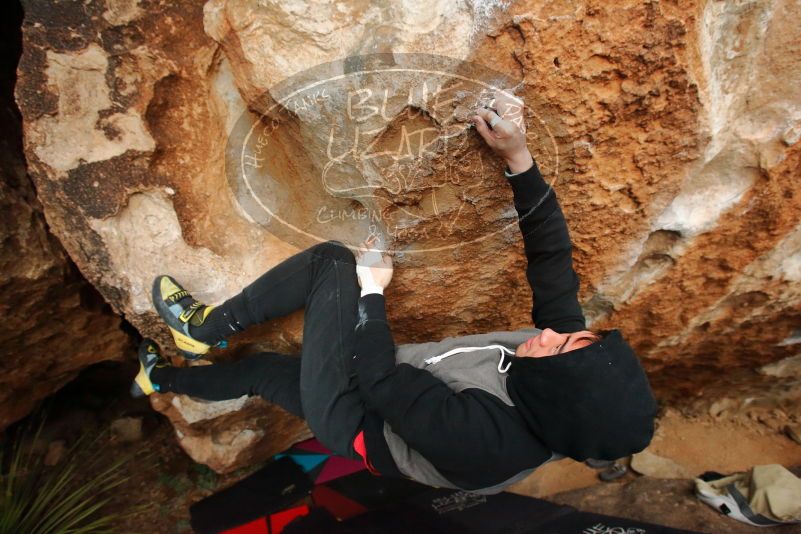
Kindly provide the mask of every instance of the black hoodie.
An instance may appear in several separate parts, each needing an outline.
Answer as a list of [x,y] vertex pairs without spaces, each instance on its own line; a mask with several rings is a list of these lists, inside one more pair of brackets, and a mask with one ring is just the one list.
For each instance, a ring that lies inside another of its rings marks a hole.
[[[402,475],[386,441],[392,437],[393,452],[398,458],[397,435],[417,457],[410,460],[417,465],[422,461],[436,469],[434,480],[442,477],[457,487],[470,490],[500,486],[551,459],[553,452],[579,460],[589,458],[616,459],[645,449],[652,436],[656,404],[645,375],[635,355],[616,329],[591,345],[560,355],[537,358],[514,357],[496,395],[482,386],[455,389],[422,366],[396,361],[396,348],[386,319],[383,294],[368,294],[359,300],[360,319],[355,331],[354,366],[367,410],[364,428],[368,458],[381,474]],[[566,333],[585,330],[585,319],[577,299],[579,280],[572,266],[572,250],[567,225],[553,189],[545,182],[535,164],[525,172],[513,175],[505,173],[512,188],[528,264],[526,275],[533,292],[532,319],[536,328]],[[431,343],[434,351],[442,342]]]
[[586,347],[553,356],[538,358],[515,358],[510,366],[507,390],[517,409],[531,429],[548,448],[579,461],[589,458],[614,460],[644,449],[650,442],[654,429],[653,424],[657,406],[645,374],[637,358],[618,330],[613,330],[601,340]]

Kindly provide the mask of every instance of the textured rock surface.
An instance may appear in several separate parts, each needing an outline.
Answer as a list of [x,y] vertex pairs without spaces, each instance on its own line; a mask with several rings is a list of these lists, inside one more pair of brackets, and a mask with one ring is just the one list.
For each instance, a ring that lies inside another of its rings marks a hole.
[[311,433],[302,420],[258,398],[242,397],[234,400],[219,402],[200,401],[189,397],[167,394],[154,397],[153,407],[168,417],[176,429],[178,438],[183,447],[191,454],[194,460],[220,472],[230,471],[231,466],[247,466],[287,449],[295,442],[310,437]]
[[662,457],[646,450],[631,456],[631,468],[638,473],[644,475],[656,478],[671,479],[683,479],[690,478],[690,474],[684,467],[670,459]]
[[[671,401],[753,382],[756,367],[797,354],[801,316],[801,193],[799,189],[801,118],[801,33],[796,23],[799,7],[792,1],[571,2],[526,0],[509,5],[491,2],[280,3],[221,0],[161,3],[117,0],[51,5],[28,1],[17,98],[24,116],[28,163],[50,226],[82,271],[110,303],[143,333],[169,342],[147,302],[150,279],[165,270],[175,273],[198,297],[216,303],[298,249],[299,243],[276,231],[244,204],[226,166],[228,134],[260,123],[244,110],[275,110],[280,82],[318,65],[359,54],[432,52],[485,65],[523,82],[518,92],[529,104],[529,144],[558,193],[571,226],[582,300],[594,328],[619,327],[640,352],[663,399]],[[272,199],[299,217],[329,199],[336,208],[384,209],[415,231],[395,236],[402,256],[388,298],[393,329],[399,343],[525,325],[530,315],[520,238],[510,221],[511,197],[498,164],[463,121],[471,99],[459,96],[445,119],[430,99],[390,100],[384,115],[364,121],[363,142],[388,151],[403,144],[410,132],[422,132],[410,168],[423,177],[411,187],[393,189],[385,160],[335,162],[349,165],[324,190],[316,180],[325,166],[330,131],[318,129],[322,121],[337,126],[338,141],[353,133],[354,122],[341,120],[346,102],[335,97],[315,115],[306,108],[270,115],[278,120],[261,178]],[[301,426],[259,403],[202,423],[187,420],[185,403],[159,400],[159,408],[169,411],[186,451],[220,470],[232,469],[299,435]],[[300,313],[237,339],[235,352],[258,340],[271,349],[296,352],[300,339]],[[443,223],[450,224],[448,238],[464,244],[423,261],[414,251],[440,242]],[[364,222],[336,216],[332,232],[355,236]],[[459,142],[453,153],[426,145],[425,131]],[[351,192],[359,176],[375,187],[366,201]],[[408,82],[399,74],[387,85],[400,95]],[[233,433],[222,438],[224,416]],[[334,63],[344,73],[354,65]]]
[[6,6],[4,10],[3,35],[0,39],[0,123],[3,133],[0,145],[0,303],[0,430],[25,415],[40,401],[74,378],[85,366],[107,359],[118,359],[126,355],[128,336],[120,329],[121,321],[107,306],[91,285],[82,280],[59,243],[47,231],[41,207],[26,171],[21,142],[21,118],[13,100],[13,74],[19,52],[19,21],[21,14]]

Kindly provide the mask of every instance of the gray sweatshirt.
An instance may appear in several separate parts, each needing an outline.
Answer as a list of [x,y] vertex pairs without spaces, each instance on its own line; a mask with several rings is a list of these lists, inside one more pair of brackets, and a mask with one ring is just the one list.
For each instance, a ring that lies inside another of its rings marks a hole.
[[[494,332],[456,337],[449,337],[437,342],[397,345],[396,358],[397,363],[405,363],[428,371],[457,392],[470,388],[477,388],[499,398],[510,407],[514,406],[506,390],[506,370],[517,346],[541,332],[538,328],[529,327],[509,332]],[[384,435],[392,456],[398,468],[405,476],[435,487],[455,488],[459,487],[447,479],[422,455],[408,446],[402,438],[393,432],[390,423],[384,422]],[[524,478],[536,468],[531,467],[496,485],[471,491],[483,494],[498,493],[508,486]],[[553,453],[549,461],[564,458],[557,453]]]

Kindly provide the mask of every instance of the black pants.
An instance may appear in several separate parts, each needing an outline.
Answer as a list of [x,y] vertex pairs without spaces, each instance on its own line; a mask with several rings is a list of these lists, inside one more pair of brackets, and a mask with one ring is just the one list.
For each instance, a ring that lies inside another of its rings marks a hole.
[[169,391],[212,401],[232,399],[245,395],[259,396],[305,419],[317,439],[336,454],[355,459],[362,458],[353,450],[352,441],[361,428],[365,410],[352,369],[353,339],[360,289],[357,282],[354,257],[351,251],[338,242],[330,241],[312,247],[287,259],[261,276],[232,299],[248,316],[245,326],[283,316],[305,306],[305,314],[301,357],[275,353],[261,353],[252,355],[235,362],[170,370]]

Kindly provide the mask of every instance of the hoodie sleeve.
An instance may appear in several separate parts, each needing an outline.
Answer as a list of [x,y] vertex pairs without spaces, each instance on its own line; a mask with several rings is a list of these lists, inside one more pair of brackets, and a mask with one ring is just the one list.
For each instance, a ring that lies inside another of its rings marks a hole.
[[532,319],[536,328],[544,329],[548,327],[562,334],[586,329],[585,319],[577,298],[579,279],[572,266],[572,249],[567,224],[553,189],[545,182],[535,162],[528,170],[512,175],[507,166],[505,174],[513,190],[514,200],[528,264],[526,274],[533,296]]
[[384,295],[369,294],[359,299],[359,318],[355,331],[354,366],[362,396],[368,408],[378,413],[404,441],[440,469],[464,469],[464,465],[471,465],[493,457],[497,449],[499,425],[504,426],[493,414],[492,396],[482,391],[455,392],[444,382],[429,372],[404,363],[396,365],[394,340],[386,320]]

